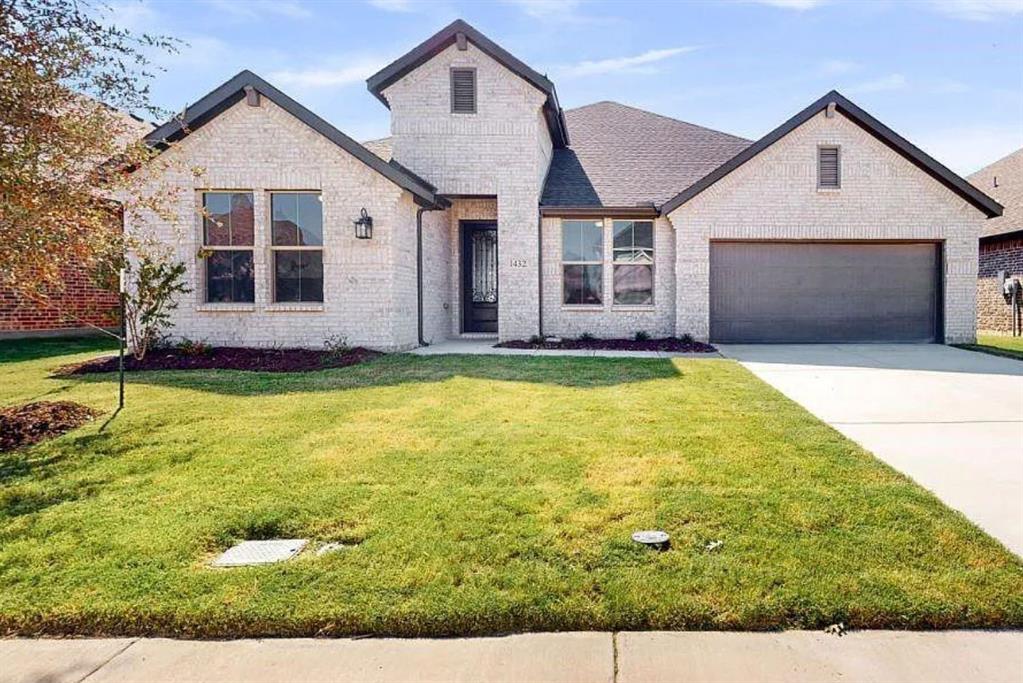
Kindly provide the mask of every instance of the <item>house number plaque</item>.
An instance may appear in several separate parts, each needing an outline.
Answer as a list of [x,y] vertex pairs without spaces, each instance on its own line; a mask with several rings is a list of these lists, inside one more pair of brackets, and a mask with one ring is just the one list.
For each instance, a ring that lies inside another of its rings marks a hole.
[[511,266],[517,268],[525,268],[527,265],[527,261],[524,259],[511,259]]

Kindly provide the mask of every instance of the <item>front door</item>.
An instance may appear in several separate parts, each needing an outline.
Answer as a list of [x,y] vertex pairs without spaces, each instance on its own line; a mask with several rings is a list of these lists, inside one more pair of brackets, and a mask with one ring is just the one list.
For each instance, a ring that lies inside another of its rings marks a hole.
[[495,222],[473,222],[462,222],[463,324],[463,331],[471,333],[496,333],[498,329],[498,255],[497,227]]

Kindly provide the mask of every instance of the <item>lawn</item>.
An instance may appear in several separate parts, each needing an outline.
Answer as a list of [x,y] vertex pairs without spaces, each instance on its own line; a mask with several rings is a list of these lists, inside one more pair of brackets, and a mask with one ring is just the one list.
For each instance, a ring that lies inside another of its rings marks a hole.
[[976,344],[961,345],[961,348],[1022,360],[1023,360],[1023,337],[1016,337],[996,335],[978,335]]
[[[0,457],[0,633],[210,636],[390,634],[405,635],[484,634],[526,630],[822,627],[840,621],[855,627],[1023,627],[1023,562],[935,499],[730,361],[393,355],[353,367],[302,374],[267,374],[236,371],[153,372],[130,375],[126,409],[108,421],[117,397],[115,375],[50,379],[49,369],[92,355],[103,342],[0,344],[0,405],[43,399],[76,400],[107,411],[98,421],[50,442]],[[287,564],[212,570],[208,561],[239,538],[308,537],[314,544],[339,540],[352,547],[321,558],[308,551]],[[630,542],[632,530],[662,528],[672,535],[673,548],[660,554]]]

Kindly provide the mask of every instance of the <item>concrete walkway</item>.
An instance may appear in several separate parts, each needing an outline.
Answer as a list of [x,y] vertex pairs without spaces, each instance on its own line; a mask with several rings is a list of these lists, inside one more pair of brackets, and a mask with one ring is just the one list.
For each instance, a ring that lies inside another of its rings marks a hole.
[[0,640],[0,679],[6,683],[156,683],[329,681],[336,683],[363,683],[443,681],[541,683],[630,683],[877,682],[1018,683],[1023,677],[1023,632],[854,632],[841,637],[815,632],[794,631],[777,633],[667,632],[637,633],[557,633],[469,639],[389,639],[186,641],[156,639],[74,640]]
[[461,338],[445,340],[411,350],[412,354],[425,356],[458,354],[479,355],[544,356],[598,357],[619,358],[673,358],[677,357],[694,358],[722,358],[719,353],[692,353],[644,351],[600,350],[570,349],[559,350],[539,349],[516,349],[496,347],[497,338]]
[[1023,555],[1023,362],[939,345],[790,345],[750,346],[720,345],[723,355],[739,360],[741,364],[878,457],[909,476],[961,512],[1017,554]]

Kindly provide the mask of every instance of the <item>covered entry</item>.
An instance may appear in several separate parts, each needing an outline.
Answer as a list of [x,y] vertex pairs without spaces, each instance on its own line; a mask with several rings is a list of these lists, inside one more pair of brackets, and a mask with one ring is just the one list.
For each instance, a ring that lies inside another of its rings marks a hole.
[[712,341],[739,343],[890,342],[933,342],[941,340],[941,246],[936,243],[719,241],[710,244],[710,336]]

